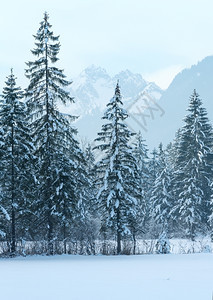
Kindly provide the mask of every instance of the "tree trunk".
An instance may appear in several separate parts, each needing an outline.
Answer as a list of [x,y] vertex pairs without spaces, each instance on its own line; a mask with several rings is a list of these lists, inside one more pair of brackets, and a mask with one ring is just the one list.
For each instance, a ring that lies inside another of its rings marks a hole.
[[121,235],[120,220],[120,211],[118,207],[117,212],[117,255],[120,255],[121,253]]
[[66,247],[67,249],[66,238],[66,226],[64,223],[63,230],[63,235],[64,249],[64,254],[68,253],[67,252]]
[[15,220],[15,211],[13,206],[12,205],[11,221],[11,254],[12,256],[15,255],[16,249],[16,235]]
[[48,255],[52,255],[54,254],[53,247],[53,225],[51,212],[52,208],[52,202],[50,198],[49,191],[51,187],[50,173],[51,171],[50,165],[51,165],[50,141],[49,120],[49,113],[50,115],[49,108],[49,96],[48,91],[49,87],[48,82],[48,55],[47,42],[46,40],[45,49],[45,94],[46,114],[47,118],[46,123],[46,133],[47,137],[46,146],[46,156],[45,156],[47,168],[47,174],[46,179],[47,179],[46,183],[45,192],[45,201],[48,201],[48,213],[47,211],[48,216],[47,221],[48,233]]
[[11,255],[15,255],[16,249],[16,232],[15,209],[14,204],[15,198],[14,187],[15,189],[14,164],[14,128],[12,124],[11,133],[11,147],[12,152],[11,169]]
[[133,233],[133,255],[137,254],[136,253],[136,236],[134,231]]
[[195,229],[193,224],[191,224],[191,229],[190,236],[191,234],[190,238],[191,236],[191,241],[193,241],[194,243],[195,239]]
[[52,231],[49,227],[48,234],[48,244],[47,255],[53,255],[54,253],[54,248],[52,235]]

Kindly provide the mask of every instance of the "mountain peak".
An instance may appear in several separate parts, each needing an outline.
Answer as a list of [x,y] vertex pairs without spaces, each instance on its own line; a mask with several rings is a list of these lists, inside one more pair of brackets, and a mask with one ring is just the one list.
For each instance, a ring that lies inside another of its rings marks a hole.
[[146,82],[140,74],[136,73],[132,73],[130,70],[126,69],[126,70],[120,72],[113,77],[117,79],[118,78],[119,78],[127,80],[129,79],[133,80],[132,79],[136,80],[140,82],[144,82],[145,85],[146,83]]
[[133,73],[127,69],[124,71],[122,71],[115,75],[113,79],[115,83],[118,79],[120,81],[121,89],[123,95],[125,95],[125,97],[130,97],[135,98],[139,92],[141,92],[147,85],[148,84],[143,78],[140,74],[134,73]]
[[114,76],[119,76],[117,75],[123,76],[127,76],[125,77],[129,76],[132,76],[136,74],[133,74],[130,70],[126,69],[126,70],[121,71],[116,75]]
[[[127,69],[118,73],[118,74],[112,77],[107,73],[105,69],[93,64],[82,71],[80,75],[73,80],[73,83],[70,88],[71,95],[75,97],[75,103],[66,108],[66,113],[67,111],[71,114],[81,116],[74,125],[78,128],[80,135],[93,140],[96,136],[98,127],[99,129],[103,123],[102,117],[107,104],[113,96],[117,80],[119,79],[119,83],[121,87],[121,92],[123,99],[124,107],[128,108],[133,105],[138,98],[139,94],[144,92],[149,93],[152,98],[158,101],[162,94],[162,90],[153,83],[146,82],[140,74],[136,74]],[[135,124],[129,124],[136,132],[141,121]]]
[[84,76],[85,76],[93,80],[96,80],[102,78],[107,79],[111,78],[110,77],[105,69],[100,67],[93,64],[88,67],[79,75]]

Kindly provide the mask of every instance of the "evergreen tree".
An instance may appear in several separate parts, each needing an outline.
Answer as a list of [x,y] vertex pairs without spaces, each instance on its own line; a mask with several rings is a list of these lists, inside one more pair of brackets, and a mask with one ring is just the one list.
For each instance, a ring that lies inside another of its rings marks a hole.
[[61,102],[64,104],[75,101],[64,88],[68,86],[70,82],[66,80],[63,71],[52,65],[58,61],[57,56],[60,50],[59,37],[53,35],[47,13],[45,13],[39,29],[36,35],[34,35],[36,42],[35,44],[36,48],[31,52],[38,58],[33,62],[27,62],[26,76],[30,79],[30,83],[26,91],[27,101],[31,118],[32,135],[35,143],[37,160],[38,160],[37,174],[38,186],[38,200],[36,204],[37,215],[40,226],[40,230],[48,241],[48,254],[52,255],[54,252],[54,241],[58,239],[59,232],[63,231],[64,250],[66,251],[66,241],[69,234],[70,223],[73,219],[75,214],[79,213],[80,202],[82,202],[82,197],[78,188],[82,181],[83,173],[79,174],[82,170],[80,164],[82,157],[82,153],[77,142],[74,137],[77,132],[71,126],[71,122],[75,119],[72,116],[60,113],[57,108],[57,104]]
[[159,172],[159,169],[158,152],[156,148],[155,147],[151,153],[150,152],[151,156],[148,161],[149,177],[149,189],[147,192],[147,200],[148,198],[147,207],[147,218],[146,216],[148,223],[147,221],[148,229],[148,235],[149,239],[151,237],[152,239],[155,235],[156,229],[156,225],[153,219],[152,212],[153,204],[150,199],[151,199],[152,193],[152,188],[154,185],[154,184]]
[[149,178],[150,186],[153,186],[153,184],[156,178],[159,171],[158,154],[157,148],[156,150],[155,147],[151,153],[152,157],[150,158],[148,166],[149,170]]
[[210,171],[211,169],[207,158],[212,149],[213,141],[212,128],[208,120],[206,111],[202,106],[202,102],[195,90],[191,97],[188,110],[189,114],[185,117],[184,121],[185,123],[181,131],[181,135],[178,149],[177,150],[177,157],[175,178],[176,186],[176,195],[178,195],[178,201],[173,210],[173,214],[178,215],[184,226],[186,235],[194,240],[196,233],[201,227],[201,225],[207,223],[207,217],[209,214],[209,206],[210,184],[209,180],[212,176]]
[[4,143],[5,145],[3,128],[0,125],[0,175],[1,173],[0,178],[0,236],[2,239],[5,238],[6,234],[7,219],[9,222],[10,218],[10,217],[8,213],[2,203],[4,199],[3,194],[2,187],[4,183],[3,182],[4,177],[3,158],[5,154]]
[[[64,253],[67,253],[67,241],[71,240],[73,234],[76,232],[75,227],[82,231],[83,229],[82,227],[85,223],[86,214],[85,210],[86,204],[88,201],[88,180],[86,176],[85,164],[86,164],[83,153],[80,149],[77,141],[72,136],[72,132],[67,132],[66,139],[59,129],[58,135],[61,139],[60,145],[64,145],[59,153],[55,144],[56,154],[53,160],[55,171],[55,178],[53,181],[53,188],[56,187],[56,192],[52,198],[52,204],[53,202],[55,207],[51,214],[54,216],[55,230],[54,237],[60,240],[63,238],[64,248]],[[69,130],[69,124],[65,127]],[[81,228],[79,228],[80,224]]]
[[172,205],[172,197],[171,176],[170,172],[166,158],[166,155],[162,147],[162,144],[160,144],[159,149],[159,167],[158,174],[155,180],[154,184],[152,188],[151,201],[153,206],[152,215],[156,224],[160,225],[161,234],[163,232],[168,233],[168,228],[170,216],[170,212]]
[[144,139],[143,138],[141,132],[139,132],[136,136],[136,140],[134,144],[133,154],[136,160],[138,171],[139,180],[138,185],[139,196],[138,200],[137,219],[137,226],[138,230],[137,230],[139,234],[145,232],[144,228],[149,217],[150,204],[149,197],[150,184],[149,169],[149,164],[148,149]]
[[95,163],[95,159],[91,144],[88,144],[85,150],[86,170],[87,175],[89,180],[89,186],[88,184],[89,192],[89,198],[88,209],[91,215],[96,216],[98,211],[97,210],[97,203],[96,198],[97,192],[95,182],[96,184],[97,176],[96,167]]
[[97,168],[99,179],[99,184],[100,188],[97,197],[100,203],[102,223],[105,229],[115,230],[117,245],[117,254],[121,254],[121,241],[123,236],[130,233],[134,234],[136,218],[136,211],[138,195],[138,178],[136,162],[133,156],[131,146],[128,145],[129,140],[133,134],[129,130],[124,122],[124,121],[128,116],[126,111],[122,107],[123,103],[122,103],[119,85],[117,84],[115,91],[115,95],[107,105],[107,109],[104,115],[103,119],[107,120],[108,122],[102,126],[102,131],[98,135],[99,137],[95,140],[102,143],[95,147],[105,152],[105,157],[98,163]]
[[157,241],[156,246],[156,253],[159,254],[166,254],[170,253],[170,242],[165,231],[163,231],[160,235]]
[[212,240],[213,242],[213,182],[211,182],[211,190],[210,205],[210,214],[208,218],[208,222],[210,229],[211,242]]
[[178,150],[180,145],[181,135],[181,129],[178,129],[176,133],[175,132],[175,137],[173,141],[170,143],[168,145],[166,149],[168,159],[167,160],[169,165],[173,172],[175,172],[175,167],[179,165],[177,165],[178,154]]
[[0,117],[1,139],[1,191],[4,206],[9,216],[5,229],[10,245],[10,251],[11,255],[15,255],[17,242],[26,237],[28,229],[26,222],[30,213],[32,188],[33,186],[33,163],[32,158],[33,148],[29,130],[29,124],[27,120],[26,107],[24,103],[19,101],[23,98],[23,93],[19,87],[16,87],[16,79],[11,69],[11,74],[7,77],[6,86],[4,87],[2,96],[3,100],[0,106]]

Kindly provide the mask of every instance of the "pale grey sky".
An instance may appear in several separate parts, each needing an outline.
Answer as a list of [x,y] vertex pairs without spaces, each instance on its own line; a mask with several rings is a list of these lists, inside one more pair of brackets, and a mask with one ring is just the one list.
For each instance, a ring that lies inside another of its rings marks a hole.
[[0,86],[1,88],[12,66],[18,78],[18,83],[24,87],[27,83],[24,74],[25,62],[32,59],[30,51],[34,46],[34,40],[32,36],[38,30],[39,24],[43,17],[44,10],[48,12],[54,33],[60,35],[61,49],[59,56],[60,60],[58,65],[64,69],[68,78],[72,78],[89,65],[95,64],[105,68],[112,75],[125,69],[142,74],[145,79],[156,81],[161,87],[166,88],[176,73],[182,69],[198,62],[206,56],[213,54],[213,4],[212,0],[105,0],[16,0],[6,1],[0,0],[1,7],[0,14],[0,43],[1,47],[0,64],[1,68],[0,77]]

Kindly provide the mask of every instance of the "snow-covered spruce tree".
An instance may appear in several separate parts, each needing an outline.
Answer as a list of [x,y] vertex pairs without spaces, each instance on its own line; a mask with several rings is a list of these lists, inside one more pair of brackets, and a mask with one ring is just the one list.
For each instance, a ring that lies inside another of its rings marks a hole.
[[153,219],[152,212],[152,208],[153,206],[150,200],[151,196],[152,188],[159,172],[159,169],[158,152],[156,148],[154,148],[150,155],[148,163],[149,177],[148,183],[150,188],[149,189],[147,193],[147,197],[148,201],[147,205],[146,222],[147,227],[146,230],[146,234],[147,238],[153,238],[154,236],[157,238],[159,236],[155,236],[155,235],[156,233],[156,225]]
[[[64,253],[67,253],[67,243],[72,239],[81,239],[79,236],[78,230],[85,233],[85,225],[87,218],[87,212],[86,210],[89,196],[88,193],[88,179],[86,174],[85,159],[82,151],[80,150],[78,142],[73,138],[72,129],[69,123],[65,124],[63,118],[58,124],[58,132],[55,138],[58,144],[60,143],[61,148],[59,151],[59,146],[55,144],[54,148],[56,152],[53,156],[53,162],[52,166],[53,174],[53,179],[52,183],[53,193],[51,197],[53,207],[52,212],[52,216],[54,224],[54,239],[59,240],[63,240],[64,248]],[[66,137],[64,134],[66,129],[67,130]],[[63,127],[59,128],[61,124]]]
[[160,225],[160,233],[165,232],[166,234],[168,233],[168,229],[170,217],[170,209],[171,211],[173,197],[172,196],[171,175],[166,158],[166,156],[165,152],[162,147],[162,144],[160,144],[159,148],[158,165],[159,163],[158,173],[153,186],[151,190],[151,198],[150,200],[152,204],[152,216],[156,224]]
[[130,234],[134,234],[136,223],[138,191],[138,176],[136,163],[131,146],[127,144],[133,134],[128,128],[124,121],[128,116],[126,111],[122,107],[123,104],[121,98],[119,84],[117,84],[115,91],[115,95],[107,105],[107,109],[104,115],[103,119],[107,120],[108,122],[102,126],[102,131],[98,135],[97,141],[101,143],[96,148],[104,152],[106,154],[97,165],[97,171],[99,179],[98,183],[100,187],[97,197],[99,201],[102,225],[105,230],[110,229],[116,235],[117,249],[117,254],[121,254],[121,241],[124,236]]
[[167,234],[164,230],[160,235],[158,239],[155,248],[156,246],[156,253],[159,254],[166,254],[170,253],[170,242],[168,238],[167,239]]
[[149,164],[148,149],[144,139],[143,138],[141,132],[139,132],[136,136],[136,140],[134,144],[133,154],[136,160],[138,169],[139,181],[138,185],[139,193],[138,205],[137,216],[137,227],[138,234],[141,234],[145,232],[145,226],[149,217],[149,209],[150,211],[149,202],[150,179],[149,176]]
[[171,184],[172,190],[173,202],[170,213],[170,218],[169,231],[172,232],[172,236],[181,237],[183,236],[183,229],[182,222],[180,222],[179,217],[178,211],[176,211],[176,201],[179,197],[180,190],[179,189],[182,182],[181,181],[182,179],[180,175],[178,161],[178,150],[180,145],[181,139],[181,129],[178,129],[175,135],[175,137],[173,141],[167,145],[167,147],[165,151],[167,159],[167,165],[170,171],[171,177]]
[[175,172],[175,168],[177,164],[178,154],[178,150],[180,145],[181,135],[181,129],[178,129],[176,133],[175,132],[175,137],[173,141],[167,145],[166,149],[167,157],[168,164],[170,165],[170,170],[171,168],[173,172]]
[[[64,88],[70,84],[62,70],[61,70],[52,65],[58,61],[58,55],[60,48],[59,37],[53,35],[47,14],[46,12],[35,37],[35,48],[31,53],[37,57],[35,61],[27,63],[26,77],[30,79],[30,83],[26,91],[27,102],[31,119],[32,134],[36,149],[37,162],[38,198],[36,204],[36,208],[38,221],[37,226],[40,232],[40,237],[43,236],[48,242],[48,246],[47,253],[51,255],[54,253],[54,240],[58,239],[59,232],[63,231],[63,241],[65,241],[69,235],[70,222],[74,217],[75,213],[78,214],[81,200],[78,196],[77,188],[82,180],[82,176],[77,176],[77,172],[80,172],[81,152],[78,143],[74,137],[77,131],[73,129],[70,124],[74,117],[60,113],[57,109],[57,103],[64,103],[75,101]],[[66,250],[66,242],[64,246]]]
[[207,218],[209,214],[210,190],[210,179],[212,178],[211,163],[207,158],[212,149],[213,141],[212,128],[207,117],[207,112],[202,106],[202,102],[195,90],[194,91],[190,99],[190,103],[188,109],[189,114],[185,117],[184,121],[185,123],[181,131],[181,135],[177,152],[175,179],[175,191],[177,202],[173,209],[173,214],[179,217],[183,224],[185,229],[185,234],[193,240],[195,239],[196,234],[201,227],[207,223]]
[[212,194],[211,192],[210,203],[210,214],[208,218],[208,222],[210,229],[211,242],[212,240],[213,242],[213,181],[211,184],[211,190]]
[[76,230],[76,236],[79,236],[79,240],[81,241],[81,244],[84,248],[84,253],[81,249],[81,254],[95,254],[95,242],[98,238],[99,233],[100,229],[100,218],[98,208],[96,194],[97,196],[97,191],[95,181],[96,183],[96,172],[95,159],[91,144],[89,142],[84,149],[83,147],[84,157],[85,162],[84,166],[86,173],[86,178],[87,180],[86,185],[82,186],[81,190],[83,190],[87,193],[84,196],[85,199],[84,204],[84,218],[79,222],[79,226]]
[[4,199],[3,195],[2,186],[4,184],[3,180],[4,176],[3,160],[2,159],[5,154],[5,152],[4,145],[5,145],[3,129],[4,128],[0,127],[0,167],[0,207],[0,237],[3,241],[6,237],[6,229],[8,224],[7,220],[8,222],[10,219],[10,217],[3,205],[3,203],[2,203]]
[[97,208],[97,201],[96,197],[97,193],[96,186],[95,184],[97,175],[95,161],[95,157],[92,148],[91,144],[88,144],[85,150],[86,169],[87,174],[89,181],[89,197],[90,199],[88,205],[88,209],[91,216],[97,216],[98,211]]
[[155,147],[151,153],[151,158],[150,158],[148,166],[149,170],[149,182],[152,187],[153,185],[153,184],[156,178],[159,171],[158,154],[158,152],[156,148]]
[[30,238],[27,235],[29,228],[29,218],[31,215],[30,209],[31,205],[31,196],[33,193],[33,162],[32,158],[33,148],[29,128],[29,124],[27,120],[27,112],[25,104],[19,101],[23,98],[23,93],[19,87],[16,87],[16,79],[11,69],[11,73],[7,78],[6,85],[3,90],[2,101],[0,107],[0,118],[1,140],[1,160],[0,165],[1,173],[0,178],[1,184],[1,194],[3,201],[3,205],[9,216],[7,223],[5,227],[6,237],[10,246],[9,250],[11,255],[15,255],[17,242],[27,237]]

